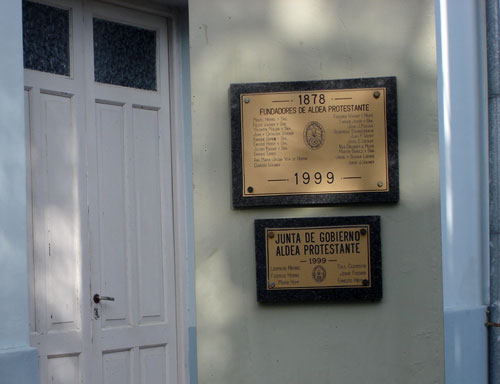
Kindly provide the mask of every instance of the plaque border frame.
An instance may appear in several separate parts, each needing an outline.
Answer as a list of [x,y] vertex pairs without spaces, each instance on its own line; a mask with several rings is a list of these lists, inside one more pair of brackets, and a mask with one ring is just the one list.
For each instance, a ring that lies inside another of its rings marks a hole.
[[[257,302],[265,304],[320,302],[345,301],[379,301],[383,298],[382,281],[382,270],[380,224],[380,216],[349,216],[346,217],[287,218],[283,219],[258,219],[254,220],[255,235],[256,276]],[[370,252],[370,276],[371,286],[366,288],[356,287],[352,288],[346,287],[338,287],[314,289],[268,289],[267,284],[266,239],[266,229],[288,229],[308,227],[337,226],[341,227],[345,225],[370,225],[370,242],[369,246]]]
[[[245,83],[231,84],[229,91],[231,115],[232,186],[232,202],[233,208],[241,208],[275,206],[296,206],[335,205],[351,203],[394,203],[399,201],[399,174],[398,151],[397,114],[397,90],[396,77],[377,77],[375,78],[366,78],[334,80],[252,83]],[[240,94],[251,93],[286,92],[301,91],[332,90],[368,88],[376,88],[381,87],[386,88],[387,146],[389,191],[373,192],[337,192],[314,194],[284,194],[265,196],[243,196],[243,167],[242,130]]]

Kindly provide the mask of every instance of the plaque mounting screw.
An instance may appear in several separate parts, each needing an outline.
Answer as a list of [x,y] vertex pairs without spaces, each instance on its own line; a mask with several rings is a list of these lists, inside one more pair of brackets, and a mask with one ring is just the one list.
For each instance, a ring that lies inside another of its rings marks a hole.
[[365,279],[362,281],[363,286],[368,286],[369,285],[369,281]]
[[274,232],[269,232],[268,235],[269,238],[274,238],[275,235]]
[[377,184],[378,187],[382,187],[383,186],[383,182],[381,181],[380,180]]
[[269,286],[271,287],[269,288],[274,288],[275,287],[275,283],[273,282],[271,282]]
[[378,99],[380,97],[380,93],[379,91],[375,91],[373,94],[374,98]]
[[253,193],[254,190],[253,187],[252,188],[251,186],[247,188],[247,190],[249,193]]
[[244,102],[247,103],[251,102],[250,101],[250,98],[246,97],[245,99],[244,97]]
[[361,235],[366,235],[367,232],[365,228],[362,228],[360,231]]

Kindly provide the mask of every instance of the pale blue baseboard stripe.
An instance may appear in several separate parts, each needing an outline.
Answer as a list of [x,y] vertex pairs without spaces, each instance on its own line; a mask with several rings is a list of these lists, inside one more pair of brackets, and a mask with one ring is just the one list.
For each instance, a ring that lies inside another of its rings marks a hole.
[[38,361],[38,353],[37,349],[29,347],[24,348],[20,348],[4,350],[0,349],[0,384],[39,384]]
[[488,384],[488,376],[487,329],[484,324],[486,321],[486,307],[483,306],[475,308],[445,310],[444,314],[445,324],[445,354],[446,384]]

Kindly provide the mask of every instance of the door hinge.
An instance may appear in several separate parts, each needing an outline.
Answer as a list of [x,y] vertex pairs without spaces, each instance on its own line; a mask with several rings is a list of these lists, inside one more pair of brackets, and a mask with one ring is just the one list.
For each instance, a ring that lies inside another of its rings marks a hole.
[[491,310],[489,306],[486,311],[487,323],[486,321],[484,325],[487,327],[500,327],[500,323],[490,321],[491,319],[490,320]]
[[485,326],[490,327],[500,327],[500,323],[491,322],[487,322],[486,321]]

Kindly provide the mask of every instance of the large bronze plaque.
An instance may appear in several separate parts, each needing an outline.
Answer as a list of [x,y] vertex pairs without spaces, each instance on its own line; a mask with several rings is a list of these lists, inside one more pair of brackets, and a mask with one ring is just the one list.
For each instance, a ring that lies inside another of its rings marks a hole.
[[[361,87],[354,80],[340,82],[275,83],[232,86],[232,98],[237,99],[233,117],[233,206],[308,204],[321,204],[366,201],[394,201],[398,199],[397,176],[397,157],[394,153],[395,123],[395,80],[391,78],[372,79],[372,86],[368,87],[366,78]],[[283,84],[301,90],[283,91]],[[341,85],[349,88],[329,89]]]
[[258,297],[260,302],[324,300],[356,298],[373,299],[381,299],[380,230],[379,218],[372,216],[358,217],[256,220],[256,240]]

